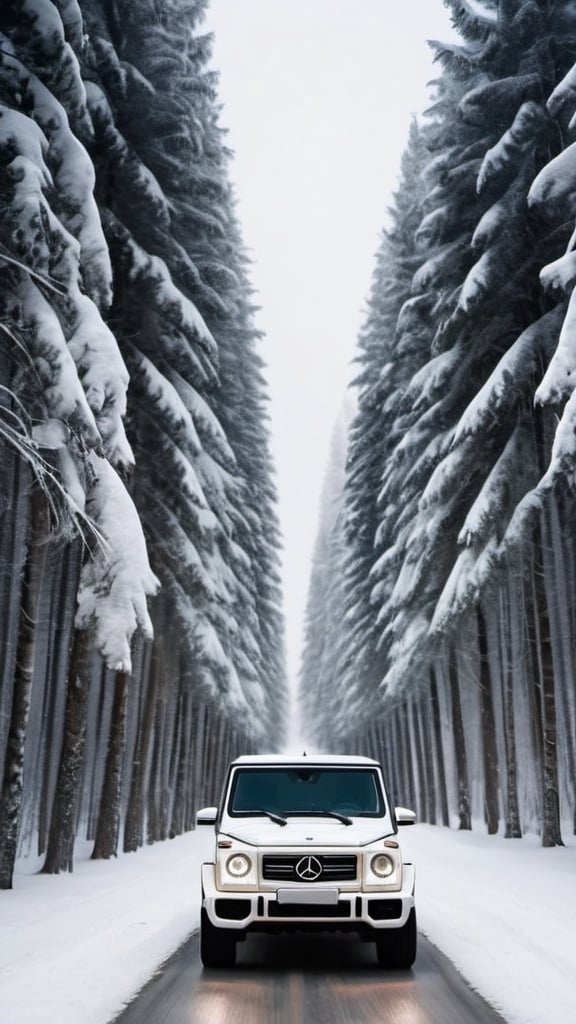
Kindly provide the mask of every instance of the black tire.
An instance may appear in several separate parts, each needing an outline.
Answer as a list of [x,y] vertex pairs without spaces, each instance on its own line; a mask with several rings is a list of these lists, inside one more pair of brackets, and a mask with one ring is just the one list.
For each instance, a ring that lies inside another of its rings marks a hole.
[[200,927],[200,953],[202,964],[208,968],[223,968],[235,966],[236,958],[236,936],[232,930],[216,927],[211,923],[205,910],[202,908]]
[[417,945],[417,930],[415,909],[412,908],[406,923],[401,929],[388,929],[379,935],[376,940],[377,957],[379,966],[400,969],[411,969],[416,957]]

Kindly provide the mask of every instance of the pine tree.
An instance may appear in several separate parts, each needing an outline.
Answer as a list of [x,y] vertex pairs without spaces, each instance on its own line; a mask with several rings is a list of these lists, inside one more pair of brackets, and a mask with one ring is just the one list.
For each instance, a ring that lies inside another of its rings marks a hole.
[[[299,699],[307,737],[321,748],[332,748],[340,733],[345,732],[343,725],[348,711],[347,695],[339,688],[335,688],[336,674],[340,653],[341,631],[341,616],[344,594],[344,585],[341,567],[345,555],[343,494],[349,427],[352,414],[351,403],[347,402],[341,411],[333,432],[329,462],[322,489],[318,530],[314,550],[306,610],[303,650],[299,676]],[[323,709],[331,707],[330,722],[326,721]]]
[[[358,686],[377,685],[382,677],[383,660],[375,618],[370,574],[375,558],[388,547],[378,510],[387,457],[396,444],[402,411],[398,403],[398,383],[404,375],[410,376],[421,357],[421,333],[428,313],[420,295],[411,296],[410,288],[415,268],[420,261],[413,237],[421,216],[422,186],[420,176],[427,154],[416,122],[411,125],[408,147],[402,161],[402,177],[390,213],[391,225],[383,234],[378,253],[365,324],[359,338],[359,372],[355,381],[358,392],[358,410],[351,425],[343,528],[346,539],[344,599],[347,629],[342,641],[343,694],[350,695]],[[406,327],[399,357],[396,361],[397,325],[400,318]],[[371,706],[361,697],[360,704],[368,718]]]

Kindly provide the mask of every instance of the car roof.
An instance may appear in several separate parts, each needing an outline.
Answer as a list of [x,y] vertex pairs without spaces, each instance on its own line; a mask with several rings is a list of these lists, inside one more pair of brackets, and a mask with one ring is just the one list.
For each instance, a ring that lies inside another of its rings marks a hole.
[[341,766],[345,767],[362,766],[380,766],[378,761],[364,756],[313,754],[293,755],[259,754],[257,755],[244,755],[237,758],[232,762],[232,766],[242,766],[246,765],[275,767],[276,766]]

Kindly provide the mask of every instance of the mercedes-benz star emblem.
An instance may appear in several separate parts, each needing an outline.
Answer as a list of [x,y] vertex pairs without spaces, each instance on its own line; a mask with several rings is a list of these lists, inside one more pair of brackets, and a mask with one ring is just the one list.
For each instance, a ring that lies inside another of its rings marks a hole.
[[305,856],[300,859],[296,866],[296,875],[303,881],[315,881],[322,875],[322,864],[316,857],[310,856]]

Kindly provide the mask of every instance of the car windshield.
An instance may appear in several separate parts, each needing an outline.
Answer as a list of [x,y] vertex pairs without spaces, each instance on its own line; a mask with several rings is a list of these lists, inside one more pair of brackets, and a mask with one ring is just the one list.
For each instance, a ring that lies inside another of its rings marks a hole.
[[286,817],[292,815],[318,815],[335,814],[366,817],[382,817],[385,813],[385,804],[377,772],[371,769],[336,769],[313,766],[309,768],[240,768],[235,771],[228,807],[231,816],[252,816],[269,812]]

